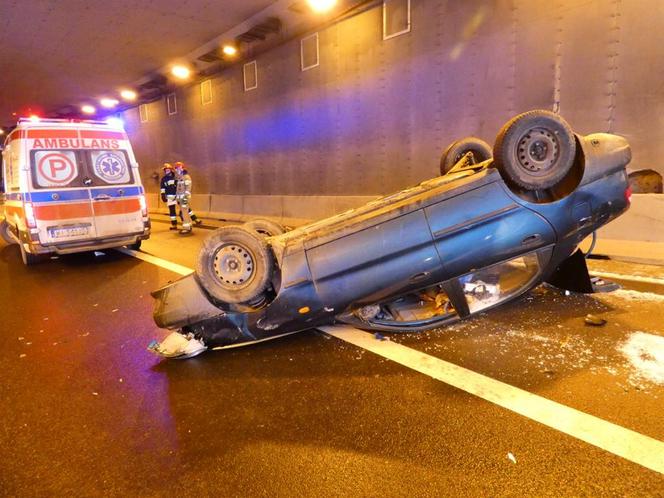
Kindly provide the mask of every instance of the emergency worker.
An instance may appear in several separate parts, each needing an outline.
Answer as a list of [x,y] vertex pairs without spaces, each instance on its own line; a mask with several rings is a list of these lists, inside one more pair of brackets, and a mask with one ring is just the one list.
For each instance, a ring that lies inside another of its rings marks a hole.
[[176,198],[177,190],[175,171],[174,167],[169,163],[164,163],[163,168],[163,177],[161,178],[160,189],[162,202],[166,203],[169,211],[169,216],[171,225],[170,230],[177,230],[177,223],[176,206],[177,202]]
[[180,216],[182,220],[182,228],[180,231],[181,234],[189,234],[192,230],[192,222],[198,226],[201,222],[192,210],[190,206],[192,187],[192,181],[184,162],[175,162],[176,184],[176,198],[180,208]]

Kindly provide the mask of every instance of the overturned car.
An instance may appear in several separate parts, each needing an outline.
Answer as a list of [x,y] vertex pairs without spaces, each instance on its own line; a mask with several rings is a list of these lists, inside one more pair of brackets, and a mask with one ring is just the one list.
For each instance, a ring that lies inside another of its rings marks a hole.
[[562,117],[547,111],[530,111],[515,117],[503,126],[492,150],[485,142],[471,137],[454,143],[443,153],[440,176],[405,190],[375,200],[361,207],[287,232],[272,222],[223,227],[210,234],[201,251],[195,272],[154,292],[156,325],[178,332],[169,344],[155,344],[152,349],[166,356],[191,356],[209,347],[227,346],[264,340],[338,321],[368,330],[393,332],[430,330],[512,300],[544,281],[576,291],[592,292],[594,288],[577,245],[592,232],[624,212],[629,207],[630,193],[625,169],[632,156],[625,138],[609,134],[575,135]]

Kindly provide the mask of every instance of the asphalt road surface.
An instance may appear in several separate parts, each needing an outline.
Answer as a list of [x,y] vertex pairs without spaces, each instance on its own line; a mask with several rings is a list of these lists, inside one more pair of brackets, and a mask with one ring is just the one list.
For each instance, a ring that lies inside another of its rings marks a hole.
[[[594,271],[622,275],[623,290],[610,295],[570,295],[542,286],[516,302],[444,329],[421,334],[391,335],[386,342],[420,354],[421,361],[463,366],[503,392],[516,388],[534,395],[528,415],[517,414],[508,395],[505,407],[491,401],[483,386],[476,395],[468,393],[466,374],[460,375],[461,388],[359,346],[315,330],[248,347],[207,353],[187,361],[164,361],[145,350],[150,340],[168,335],[153,324],[151,291],[179,276],[164,268],[115,251],[61,257],[31,268],[22,266],[18,247],[0,245],[0,295],[3,305],[0,341],[0,496],[161,496],[664,496],[664,475],[647,467],[662,462],[664,434],[664,357],[660,348],[664,330],[664,268],[609,261],[592,261]],[[152,239],[143,244],[145,252],[192,268],[205,230],[184,239],[156,221]],[[592,421],[588,430],[607,440],[607,449],[555,428],[536,413],[549,400],[558,403],[553,419],[568,417],[567,406]],[[640,463],[613,453],[613,432],[604,433],[603,420],[654,443],[647,452],[637,443],[629,451],[640,454]],[[607,319],[605,327],[589,327],[583,320],[588,312]]]

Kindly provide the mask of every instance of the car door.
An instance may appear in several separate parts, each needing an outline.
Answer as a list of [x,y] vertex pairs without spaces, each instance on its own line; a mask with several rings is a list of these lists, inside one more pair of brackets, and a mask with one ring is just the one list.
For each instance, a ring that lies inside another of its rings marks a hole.
[[555,242],[555,233],[551,225],[540,215],[524,207],[518,203],[507,193],[502,181],[496,181],[471,190],[460,191],[459,194],[427,207],[425,211],[437,251],[448,275],[461,275],[473,270],[526,253]]

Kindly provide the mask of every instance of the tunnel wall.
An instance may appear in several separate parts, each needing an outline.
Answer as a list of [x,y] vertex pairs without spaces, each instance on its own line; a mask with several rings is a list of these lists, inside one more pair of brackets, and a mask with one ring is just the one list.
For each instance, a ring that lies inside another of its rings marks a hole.
[[257,57],[258,89],[243,91],[242,61],[212,79],[213,103],[202,106],[198,83],[177,90],[177,114],[168,116],[165,99],[148,104],[148,123],[140,123],[137,107],[124,112],[126,124],[149,190],[155,193],[158,183],[149,176],[165,161],[184,160],[192,166],[198,210],[303,219],[320,217],[437,175],[440,152],[453,140],[471,134],[492,142],[502,123],[516,113],[535,108],[558,109],[578,133],[602,131],[625,135],[633,146],[633,167],[652,168],[664,173],[660,158],[664,156],[664,44],[655,42],[664,28],[664,3],[659,0],[495,0],[413,0],[411,32],[383,41],[381,6],[320,30],[320,67],[300,71],[300,38],[294,39]]

